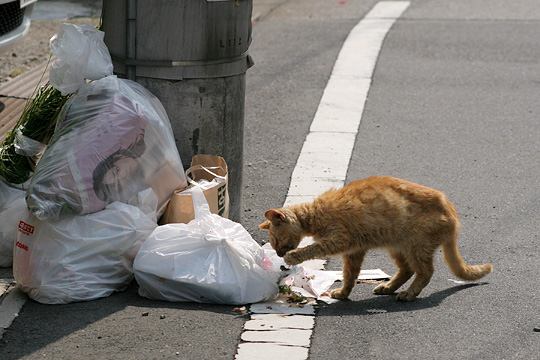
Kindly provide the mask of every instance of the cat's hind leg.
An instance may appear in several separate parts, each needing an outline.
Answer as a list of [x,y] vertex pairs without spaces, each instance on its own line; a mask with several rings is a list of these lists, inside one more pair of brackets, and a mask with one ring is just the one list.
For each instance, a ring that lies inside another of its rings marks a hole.
[[342,287],[331,291],[331,297],[337,299],[347,299],[356,283],[366,251],[365,250],[361,250],[355,252],[343,255],[343,278]]
[[396,298],[399,301],[411,301],[415,300],[422,290],[429,282],[434,272],[433,259],[433,252],[427,254],[424,252],[423,254],[415,253],[413,257],[407,260],[413,270],[416,274],[413,281],[407,290],[399,292]]
[[388,295],[392,294],[400,287],[410,279],[414,273],[411,269],[405,258],[402,254],[395,250],[388,250],[395,263],[398,269],[397,271],[389,281],[379,285],[373,289],[373,293],[379,295]]

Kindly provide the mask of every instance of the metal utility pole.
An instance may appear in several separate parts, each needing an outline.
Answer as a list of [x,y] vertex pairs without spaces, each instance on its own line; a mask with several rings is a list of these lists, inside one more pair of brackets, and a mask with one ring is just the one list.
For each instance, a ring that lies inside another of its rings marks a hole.
[[103,4],[103,29],[106,43],[113,59],[115,73],[136,81],[144,86],[161,100],[170,118],[178,149],[185,167],[189,166],[193,154],[203,153],[223,156],[229,165],[230,218],[239,222],[241,204],[245,86],[245,72],[253,64],[247,52],[251,41],[251,24],[252,0],[105,0]]

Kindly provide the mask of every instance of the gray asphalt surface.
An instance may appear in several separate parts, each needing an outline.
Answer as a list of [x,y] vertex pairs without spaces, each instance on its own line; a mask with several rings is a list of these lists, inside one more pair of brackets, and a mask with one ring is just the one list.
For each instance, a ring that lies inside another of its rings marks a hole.
[[[434,277],[415,304],[396,303],[392,297],[377,297],[371,294],[372,285],[357,286],[350,302],[325,307],[319,311],[310,359],[363,358],[374,359],[538,359],[540,355],[540,337],[532,329],[539,324],[538,235],[538,211],[540,203],[539,160],[540,148],[539,103],[540,49],[538,5],[531,1],[521,1],[503,11],[491,1],[476,1],[470,8],[465,1],[454,1],[454,10],[449,12],[447,1],[416,1],[390,32],[380,56],[348,174],[348,180],[375,174],[388,174],[413,180],[445,191],[458,207],[463,223],[460,245],[463,256],[471,263],[493,262],[495,271],[478,284],[456,285],[447,279],[455,279],[439,256]],[[390,272],[394,267],[384,254],[374,254],[367,259],[366,267],[380,267]],[[339,262],[333,260],[331,267],[339,266]]]
[[[540,352],[540,333],[533,333],[534,326],[540,326],[538,286],[538,216],[539,204],[540,104],[540,7],[535,0],[504,1],[500,0],[420,1],[413,1],[411,7],[394,26],[383,44],[349,170],[349,180],[375,174],[386,174],[410,179],[445,191],[459,210],[463,225],[460,245],[464,258],[471,263],[494,262],[495,272],[476,284],[458,285],[447,279],[455,279],[438,256],[434,278],[415,303],[396,303],[392,297],[371,295],[372,285],[358,284],[348,302],[322,306],[317,315],[309,359],[535,359]],[[242,223],[259,242],[266,238],[257,228],[265,209],[283,204],[293,169],[341,45],[350,30],[377,1],[289,0],[256,23],[251,51],[257,65],[248,71],[247,84],[243,210]],[[137,297],[135,285],[127,291],[98,301],[60,306],[48,306],[29,301],[0,342],[0,359],[151,359],[158,358],[203,359],[233,359],[244,320],[231,312],[232,307],[153,302]],[[386,254],[376,252],[366,257],[365,268],[379,268],[391,273],[395,269]],[[332,259],[328,268],[340,268],[340,262]]]

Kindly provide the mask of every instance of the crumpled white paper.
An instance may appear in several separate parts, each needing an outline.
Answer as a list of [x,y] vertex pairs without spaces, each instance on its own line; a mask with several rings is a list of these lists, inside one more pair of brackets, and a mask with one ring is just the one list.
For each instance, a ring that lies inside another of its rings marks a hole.
[[[316,270],[305,267],[301,265],[296,265],[287,270],[286,275],[279,281],[281,286],[285,285],[290,287],[291,291],[295,292],[307,298],[313,298],[328,303],[334,303],[340,300],[331,298],[325,294],[336,281],[342,281],[343,276],[341,271]],[[390,278],[390,276],[380,269],[361,270],[358,280],[381,280]],[[268,243],[263,246],[266,256],[271,259],[272,264],[283,269],[283,266],[288,267],[285,263],[282,258],[278,257],[275,252]]]

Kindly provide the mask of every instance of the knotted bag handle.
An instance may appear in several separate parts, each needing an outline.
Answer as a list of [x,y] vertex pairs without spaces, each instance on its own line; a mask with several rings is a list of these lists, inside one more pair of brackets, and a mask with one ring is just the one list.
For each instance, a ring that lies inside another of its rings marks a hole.
[[194,186],[191,190],[192,199],[194,211],[195,219],[199,219],[203,217],[211,214],[208,203],[202,190],[200,186]]
[[186,170],[185,174],[187,179],[190,184],[195,186],[200,187],[200,186],[197,182],[192,179],[192,174],[194,170],[201,170],[205,171],[216,178],[224,180],[228,180],[226,176],[221,176],[210,170],[222,169],[220,170],[225,170],[223,167],[219,166],[207,167],[200,165],[195,165]]

